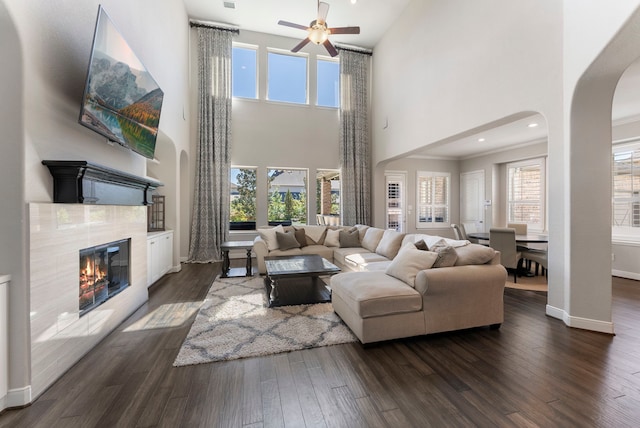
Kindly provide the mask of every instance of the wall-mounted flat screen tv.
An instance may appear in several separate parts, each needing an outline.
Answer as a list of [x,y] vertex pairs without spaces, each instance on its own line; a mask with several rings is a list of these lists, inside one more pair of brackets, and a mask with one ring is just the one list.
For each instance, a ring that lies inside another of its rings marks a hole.
[[83,125],[104,136],[109,140],[128,148],[148,158],[153,159],[164,93],[134,53],[103,9],[99,7],[79,122]]

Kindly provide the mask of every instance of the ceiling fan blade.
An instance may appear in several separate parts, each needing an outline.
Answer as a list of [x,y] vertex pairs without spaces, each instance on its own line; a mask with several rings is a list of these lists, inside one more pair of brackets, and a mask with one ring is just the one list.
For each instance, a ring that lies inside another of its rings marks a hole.
[[320,24],[325,24],[329,9],[329,4],[325,2],[319,2],[318,7],[318,13],[317,22]]
[[329,30],[331,34],[360,34],[360,27],[337,27],[335,28],[331,28],[327,29]]
[[338,55],[338,52],[328,39],[323,43],[323,44],[330,55],[332,57],[334,57]]
[[277,24],[290,27],[303,30],[307,30],[310,28],[309,27],[302,25],[293,23],[286,21],[281,20],[277,22],[279,23]]
[[310,42],[310,40],[308,37],[302,40],[302,41],[291,50],[291,52],[297,52]]

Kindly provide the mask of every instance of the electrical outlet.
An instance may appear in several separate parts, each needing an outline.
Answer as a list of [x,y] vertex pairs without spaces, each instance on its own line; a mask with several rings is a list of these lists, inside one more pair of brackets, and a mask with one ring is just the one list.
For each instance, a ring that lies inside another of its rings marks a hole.
[[615,261],[615,255],[613,252],[611,255],[611,261]]

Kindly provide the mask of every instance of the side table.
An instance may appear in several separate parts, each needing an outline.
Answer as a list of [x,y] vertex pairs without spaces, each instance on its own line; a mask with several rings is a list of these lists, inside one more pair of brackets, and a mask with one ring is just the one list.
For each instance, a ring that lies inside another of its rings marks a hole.
[[[252,263],[252,257],[253,241],[226,241],[221,244],[221,249],[223,261],[221,278],[248,276],[253,276]],[[246,267],[244,271],[240,268],[230,268],[229,250],[243,249],[246,250]]]

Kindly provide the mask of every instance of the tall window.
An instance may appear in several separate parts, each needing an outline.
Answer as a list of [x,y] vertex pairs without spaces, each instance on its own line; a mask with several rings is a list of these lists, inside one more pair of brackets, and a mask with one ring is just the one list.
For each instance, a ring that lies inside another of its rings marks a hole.
[[320,106],[338,108],[340,103],[340,87],[339,82],[340,78],[339,74],[340,64],[337,60],[319,59],[317,61],[317,105]]
[[256,168],[246,168],[232,167],[230,171],[230,230],[252,230],[256,229]]
[[257,99],[257,47],[248,47],[234,46],[232,50],[232,93],[233,97]]
[[271,101],[276,101],[300,104],[307,104],[307,56],[284,54],[273,52],[268,52],[268,99]]
[[398,174],[388,173],[385,175],[386,183],[386,228],[396,230],[400,232],[404,232],[404,188],[405,178],[404,174]]
[[635,144],[616,147],[613,150],[613,163],[612,168],[613,178],[612,182],[613,186],[612,193],[613,198],[612,203],[612,225],[614,234],[640,234],[640,142]]
[[269,187],[268,192],[268,220],[270,225],[281,224],[307,224],[307,171],[302,169],[268,169],[268,183]]
[[416,228],[442,227],[448,226],[450,222],[449,218],[450,208],[449,204],[450,198],[450,173],[428,172],[419,171],[417,174],[417,215]]
[[544,157],[530,160],[507,164],[508,183],[507,208],[508,209],[507,218],[507,223],[527,223],[528,230],[539,231],[545,231],[545,176],[546,170]]

